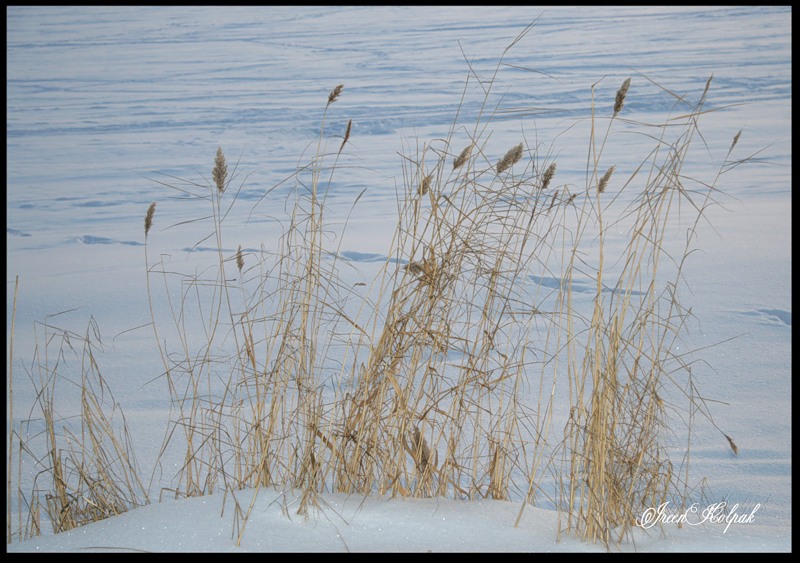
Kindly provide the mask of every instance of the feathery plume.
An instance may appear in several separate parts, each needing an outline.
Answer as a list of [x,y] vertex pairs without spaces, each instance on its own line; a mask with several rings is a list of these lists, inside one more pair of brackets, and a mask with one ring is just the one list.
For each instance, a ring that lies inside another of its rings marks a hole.
[[413,275],[419,275],[424,272],[424,268],[422,263],[414,261],[410,261],[410,262],[403,266],[403,269],[407,270]]
[[153,219],[154,214],[156,206],[156,202],[152,202],[147,211],[144,223],[145,233],[145,237],[146,239],[152,225]]
[[227,166],[223,151],[222,151],[221,147],[218,147],[215,160],[215,166],[212,172],[213,179],[220,194],[224,192],[225,188],[225,183],[227,175]]
[[433,174],[430,174],[424,177],[418,190],[419,195],[426,195],[429,190],[432,179]]
[[352,124],[352,120],[351,118],[348,122],[345,134],[339,150],[339,152],[341,152],[348,141],[350,137]]
[[548,167],[543,175],[542,180],[542,190],[547,189],[556,171],[556,163],[554,162]]
[[338,84],[330,93],[328,99],[328,105],[334,103],[339,97],[342,91],[344,86],[343,84]]
[[618,113],[622,110],[627,93],[631,82],[631,78],[630,77],[624,81],[624,82],[617,92],[615,101],[614,110],[613,116],[616,117]]
[[515,164],[521,159],[523,152],[523,145],[521,142],[520,144],[509,150],[501,160],[496,164],[496,171],[498,175]]
[[711,74],[707,81],[702,95],[699,104],[701,105],[704,103],[705,99],[710,87],[710,85],[713,79],[713,74]]
[[460,154],[453,162],[453,170],[460,168],[468,159],[471,153],[474,144],[470,144],[462,150]]
[[423,285],[430,285],[434,282],[436,274],[437,268],[437,264],[434,258],[429,259],[424,259],[422,265],[423,272],[420,280]]
[[240,274],[244,266],[244,262],[241,245],[239,245],[236,256],[236,260],[237,266]]
[[726,435],[725,436],[728,441],[731,448],[734,453],[734,454],[738,455],[738,448],[730,436]]
[[610,178],[615,170],[615,165],[607,170],[600,180],[598,186],[598,193],[603,193],[606,188]]
[[740,130],[734,137],[731,145],[729,151],[730,152],[732,151],[738,142],[739,139],[743,131],[744,130]]
[[414,456],[417,467],[421,474],[424,474],[431,460],[431,452],[426,440],[421,434],[418,427],[414,426],[413,441]]

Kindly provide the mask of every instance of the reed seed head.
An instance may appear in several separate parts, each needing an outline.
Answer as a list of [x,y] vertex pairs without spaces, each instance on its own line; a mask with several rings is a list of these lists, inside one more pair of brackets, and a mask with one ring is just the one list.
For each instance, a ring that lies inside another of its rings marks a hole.
[[501,173],[515,164],[521,159],[523,152],[523,144],[521,143],[509,150],[501,160],[497,163],[496,168],[497,175]]
[[602,193],[604,192],[611,177],[615,169],[615,166],[611,166],[605,173],[600,180],[598,186],[598,193]]
[[556,163],[554,162],[548,167],[543,175],[542,180],[542,190],[547,189],[556,171]]
[[621,87],[617,90],[613,114],[615,118],[618,113],[622,110],[627,93],[631,82],[631,78],[630,77],[624,81]]
[[240,274],[244,266],[244,262],[241,245],[239,245],[236,256],[236,260],[237,266]]
[[738,448],[737,446],[730,436],[726,435],[725,436],[728,441],[731,448],[735,455],[738,455]]
[[156,206],[156,202],[152,202],[149,207],[146,214],[144,224],[145,234],[146,239],[148,234],[152,226],[153,218]]
[[453,166],[453,170],[460,168],[468,159],[471,153],[474,144],[470,144],[462,150],[462,151],[456,159],[454,159]]
[[423,178],[418,191],[419,195],[424,195],[428,193],[430,186],[432,180],[433,174],[430,174]]
[[437,264],[434,258],[424,259],[422,265],[424,274],[432,279],[436,273],[437,269]]
[[732,151],[738,142],[743,130],[740,130],[734,137],[731,145],[729,151],[730,152]]
[[413,441],[412,441],[415,455],[415,459],[419,472],[424,474],[431,460],[431,452],[426,440],[421,434],[418,427],[415,426],[413,434]]
[[710,88],[711,83],[713,79],[713,74],[711,74],[708,79],[705,85],[703,93],[701,97],[700,104],[701,105],[704,103],[705,99]]
[[344,86],[343,84],[338,84],[330,93],[328,99],[328,105],[334,103],[339,97],[342,91]]
[[425,271],[422,263],[414,261],[412,261],[402,267],[413,275],[420,275]]
[[341,144],[339,151],[341,152],[348,141],[350,137],[351,133],[352,124],[352,120],[351,118],[348,122],[346,130],[343,141]]
[[216,152],[215,166],[212,172],[213,179],[220,194],[224,192],[227,173],[227,166],[224,154],[220,146]]

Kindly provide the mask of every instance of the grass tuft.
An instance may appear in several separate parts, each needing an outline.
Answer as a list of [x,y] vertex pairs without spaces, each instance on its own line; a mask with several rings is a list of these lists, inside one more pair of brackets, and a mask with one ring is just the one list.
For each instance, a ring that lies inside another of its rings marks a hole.
[[[187,258],[188,267],[170,260],[168,252],[151,264],[146,240],[144,254],[151,325],[163,369],[161,378],[172,409],[151,481],[163,467],[178,465],[174,481],[160,493],[187,498],[221,491],[233,498],[236,537],[241,542],[253,507],[238,504],[236,493],[244,488],[293,487],[302,493],[297,513],[309,516],[325,491],[410,497],[523,500],[522,507],[540,503],[559,510],[562,530],[608,546],[627,538],[641,510],[673,498],[686,502],[688,471],[670,458],[675,419],[693,421],[696,411],[711,417],[697,397],[689,362],[672,351],[686,327],[689,308],[681,302],[685,264],[697,226],[718,191],[716,180],[690,179],[682,164],[689,159],[711,80],[690,112],[659,126],[625,120],[656,145],[628,175],[611,202],[602,197],[617,166],[598,170],[627,96],[630,78],[620,87],[606,133],[597,132],[593,90],[586,114],[589,152],[585,171],[560,171],[563,183],[550,194],[557,163],[538,167],[538,149],[522,141],[493,166],[481,159],[492,133],[497,74],[505,65],[501,56],[490,80],[481,80],[480,112],[471,125],[470,142],[447,167],[462,113],[460,105],[447,135],[418,144],[414,153],[402,155],[403,181],[391,245],[371,284],[356,282],[340,249],[352,210],[343,221],[327,199],[334,176],[344,171],[352,119],[337,152],[326,151],[325,127],[330,107],[344,91],[341,83],[324,99],[316,152],[291,175],[280,224],[272,251],[249,252],[246,271],[241,243],[234,256],[226,250],[227,221],[235,215],[237,197],[222,148],[217,148],[211,181],[168,187],[182,193],[186,206],[203,205],[202,219],[172,225],[202,224],[206,231],[194,246],[211,239],[217,252]],[[46,324],[45,358],[39,358],[38,399],[44,421],[42,465],[53,483],[32,493],[24,534],[39,533],[43,512],[60,532],[149,502],[118,410],[97,367],[95,327],[79,338]],[[48,359],[61,356],[82,342],[80,428],[62,430],[55,403],[65,367]],[[674,250],[667,237],[677,207],[697,213],[685,246]],[[628,228],[626,244],[609,244],[609,236]],[[145,240],[152,226],[155,201],[145,216]],[[505,175],[528,152],[534,162]],[[150,278],[161,278],[165,294],[158,299]],[[62,347],[49,357],[46,348],[59,342]],[[16,456],[37,449],[28,442]],[[24,443],[22,429],[10,434]],[[261,198],[277,197],[271,188]]]

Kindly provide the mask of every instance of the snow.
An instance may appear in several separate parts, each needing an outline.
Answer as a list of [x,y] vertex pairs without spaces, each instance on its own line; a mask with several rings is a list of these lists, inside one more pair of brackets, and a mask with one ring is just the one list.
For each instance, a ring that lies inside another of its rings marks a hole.
[[[338,171],[328,195],[333,215],[342,219],[365,187],[341,242],[341,253],[366,280],[387,257],[396,216],[396,191],[403,181],[401,154],[424,140],[445,137],[458,107],[469,64],[484,77],[491,76],[501,52],[527,24],[539,18],[531,32],[507,54],[496,90],[511,111],[495,117],[492,144],[500,153],[524,139],[558,158],[559,173],[581,179],[586,157],[586,116],[594,83],[597,107],[611,107],[618,84],[632,76],[625,117],[662,124],[675,101],[659,87],[696,100],[713,73],[709,102],[717,111],[704,116],[702,129],[709,159],[718,167],[738,130],[743,132],[734,156],[756,158],[721,177],[720,207],[711,208],[685,272],[691,291],[690,348],[704,350],[694,374],[718,424],[740,447],[735,456],[717,430],[698,419],[691,457],[692,482],[704,482],[706,495],[688,520],[698,524],[710,502],[727,502],[744,521],[637,529],[631,541],[614,549],[642,552],[791,551],[791,7],[622,7],[355,6],[337,7],[27,7],[7,7],[7,329],[10,333],[15,280],[19,276],[14,338],[14,428],[31,413],[32,389],[25,385],[36,342],[34,322],[48,321],[82,333],[93,317],[105,341],[99,360],[112,392],[124,409],[140,465],[150,474],[168,416],[162,384],[154,381],[163,369],[149,328],[142,221],[149,202],[159,201],[148,252],[177,267],[200,267],[209,241],[188,253],[202,227],[165,228],[206,212],[158,184],[174,177],[204,181],[219,145],[242,175],[241,213],[230,218],[229,232],[246,249],[275,248],[277,210],[259,198],[312,153],[326,97],[335,84],[345,84],[343,97],[332,106],[325,132],[339,136],[352,118],[351,165]],[[166,469],[151,483],[151,504],[77,529],[7,544],[8,552],[189,551],[465,551],[605,551],[561,532],[558,514],[551,506],[526,506],[517,525],[521,502],[322,494],[308,516],[297,515],[298,492],[271,488],[177,500],[167,498],[172,476]],[[637,164],[640,137],[622,135],[622,144],[608,149],[620,175]],[[233,503],[246,507],[256,498],[239,546]],[[462,123],[470,123],[479,109],[472,96],[464,103]],[[20,509],[12,493],[12,513]]]
[[[437,499],[388,499],[327,494],[321,499],[320,506],[307,517],[295,515],[298,496],[283,491],[261,490],[240,544],[236,545],[238,531],[229,515],[234,502],[215,495],[178,501],[166,500],[70,531],[8,546],[10,551],[60,552],[131,552],[560,552],[604,552],[601,546],[588,544],[568,535],[556,536],[557,516],[554,511],[527,507],[518,526],[514,526],[520,507],[517,503],[498,501],[460,501]],[[695,526],[670,526],[663,536],[658,528],[637,530],[633,541],[623,547],[621,551],[654,552],[684,551],[715,552],[785,551],[789,548],[788,539],[770,528],[755,523],[702,522],[702,515],[696,515]],[[240,504],[249,505],[254,491],[237,494]],[[755,507],[737,511],[746,519]]]

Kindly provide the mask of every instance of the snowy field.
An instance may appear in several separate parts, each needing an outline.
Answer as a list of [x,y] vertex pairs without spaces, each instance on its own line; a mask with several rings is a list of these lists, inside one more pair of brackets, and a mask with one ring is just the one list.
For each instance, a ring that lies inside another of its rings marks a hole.
[[[684,341],[703,356],[692,372],[719,430],[700,417],[693,432],[690,481],[702,488],[704,505],[722,502],[748,521],[640,529],[622,551],[791,551],[791,313],[791,7],[279,7],[213,7],[8,7],[7,16],[7,334],[11,334],[15,281],[19,278],[13,338],[13,427],[35,434],[43,426],[34,406],[34,351],[46,323],[83,334],[92,318],[104,343],[96,355],[109,388],[124,411],[139,464],[148,481],[152,504],[60,535],[45,526],[41,537],[7,545],[8,551],[600,551],[604,548],[560,533],[557,511],[546,504],[528,508],[515,528],[520,501],[409,499],[324,494],[310,519],[295,515],[296,491],[260,491],[240,547],[235,545],[229,499],[222,495],[158,502],[160,490],[174,486],[171,470],[153,471],[170,411],[148,305],[143,222],[149,203],[159,201],[147,252],[177,268],[199,268],[217,249],[200,222],[168,227],[208,213],[162,183],[210,181],[217,146],[223,148],[241,191],[227,224],[226,239],[250,252],[276,249],[291,174],[313,154],[327,95],[338,84],[345,84],[341,99],[329,107],[325,133],[337,148],[349,120],[353,123],[346,157],[326,193],[332,218],[349,223],[336,245],[352,266],[350,282],[369,278],[388,259],[404,177],[402,154],[415,153],[418,144],[447,136],[464,95],[459,121],[474,123],[482,99],[464,86],[469,70],[490,78],[504,49],[535,19],[537,24],[507,54],[494,86],[500,110],[491,122],[491,144],[499,155],[522,140],[558,161],[559,182],[577,189],[585,179],[592,84],[598,111],[610,112],[618,85],[632,78],[622,117],[641,123],[665,123],[675,112],[674,94],[696,101],[713,74],[702,122],[702,138],[686,167],[712,180],[738,131],[742,132],[730,159],[750,159],[720,177],[718,205],[709,210],[684,271],[693,318]],[[642,161],[640,137],[624,136],[608,152],[621,179]],[[19,509],[15,480],[8,506],[14,529]],[[24,489],[42,467],[21,467]],[[735,440],[739,454],[734,454],[720,431]],[[58,407],[64,417],[73,414],[69,402]],[[248,505],[252,491],[243,491],[238,502]],[[671,242],[681,246],[683,230]]]

